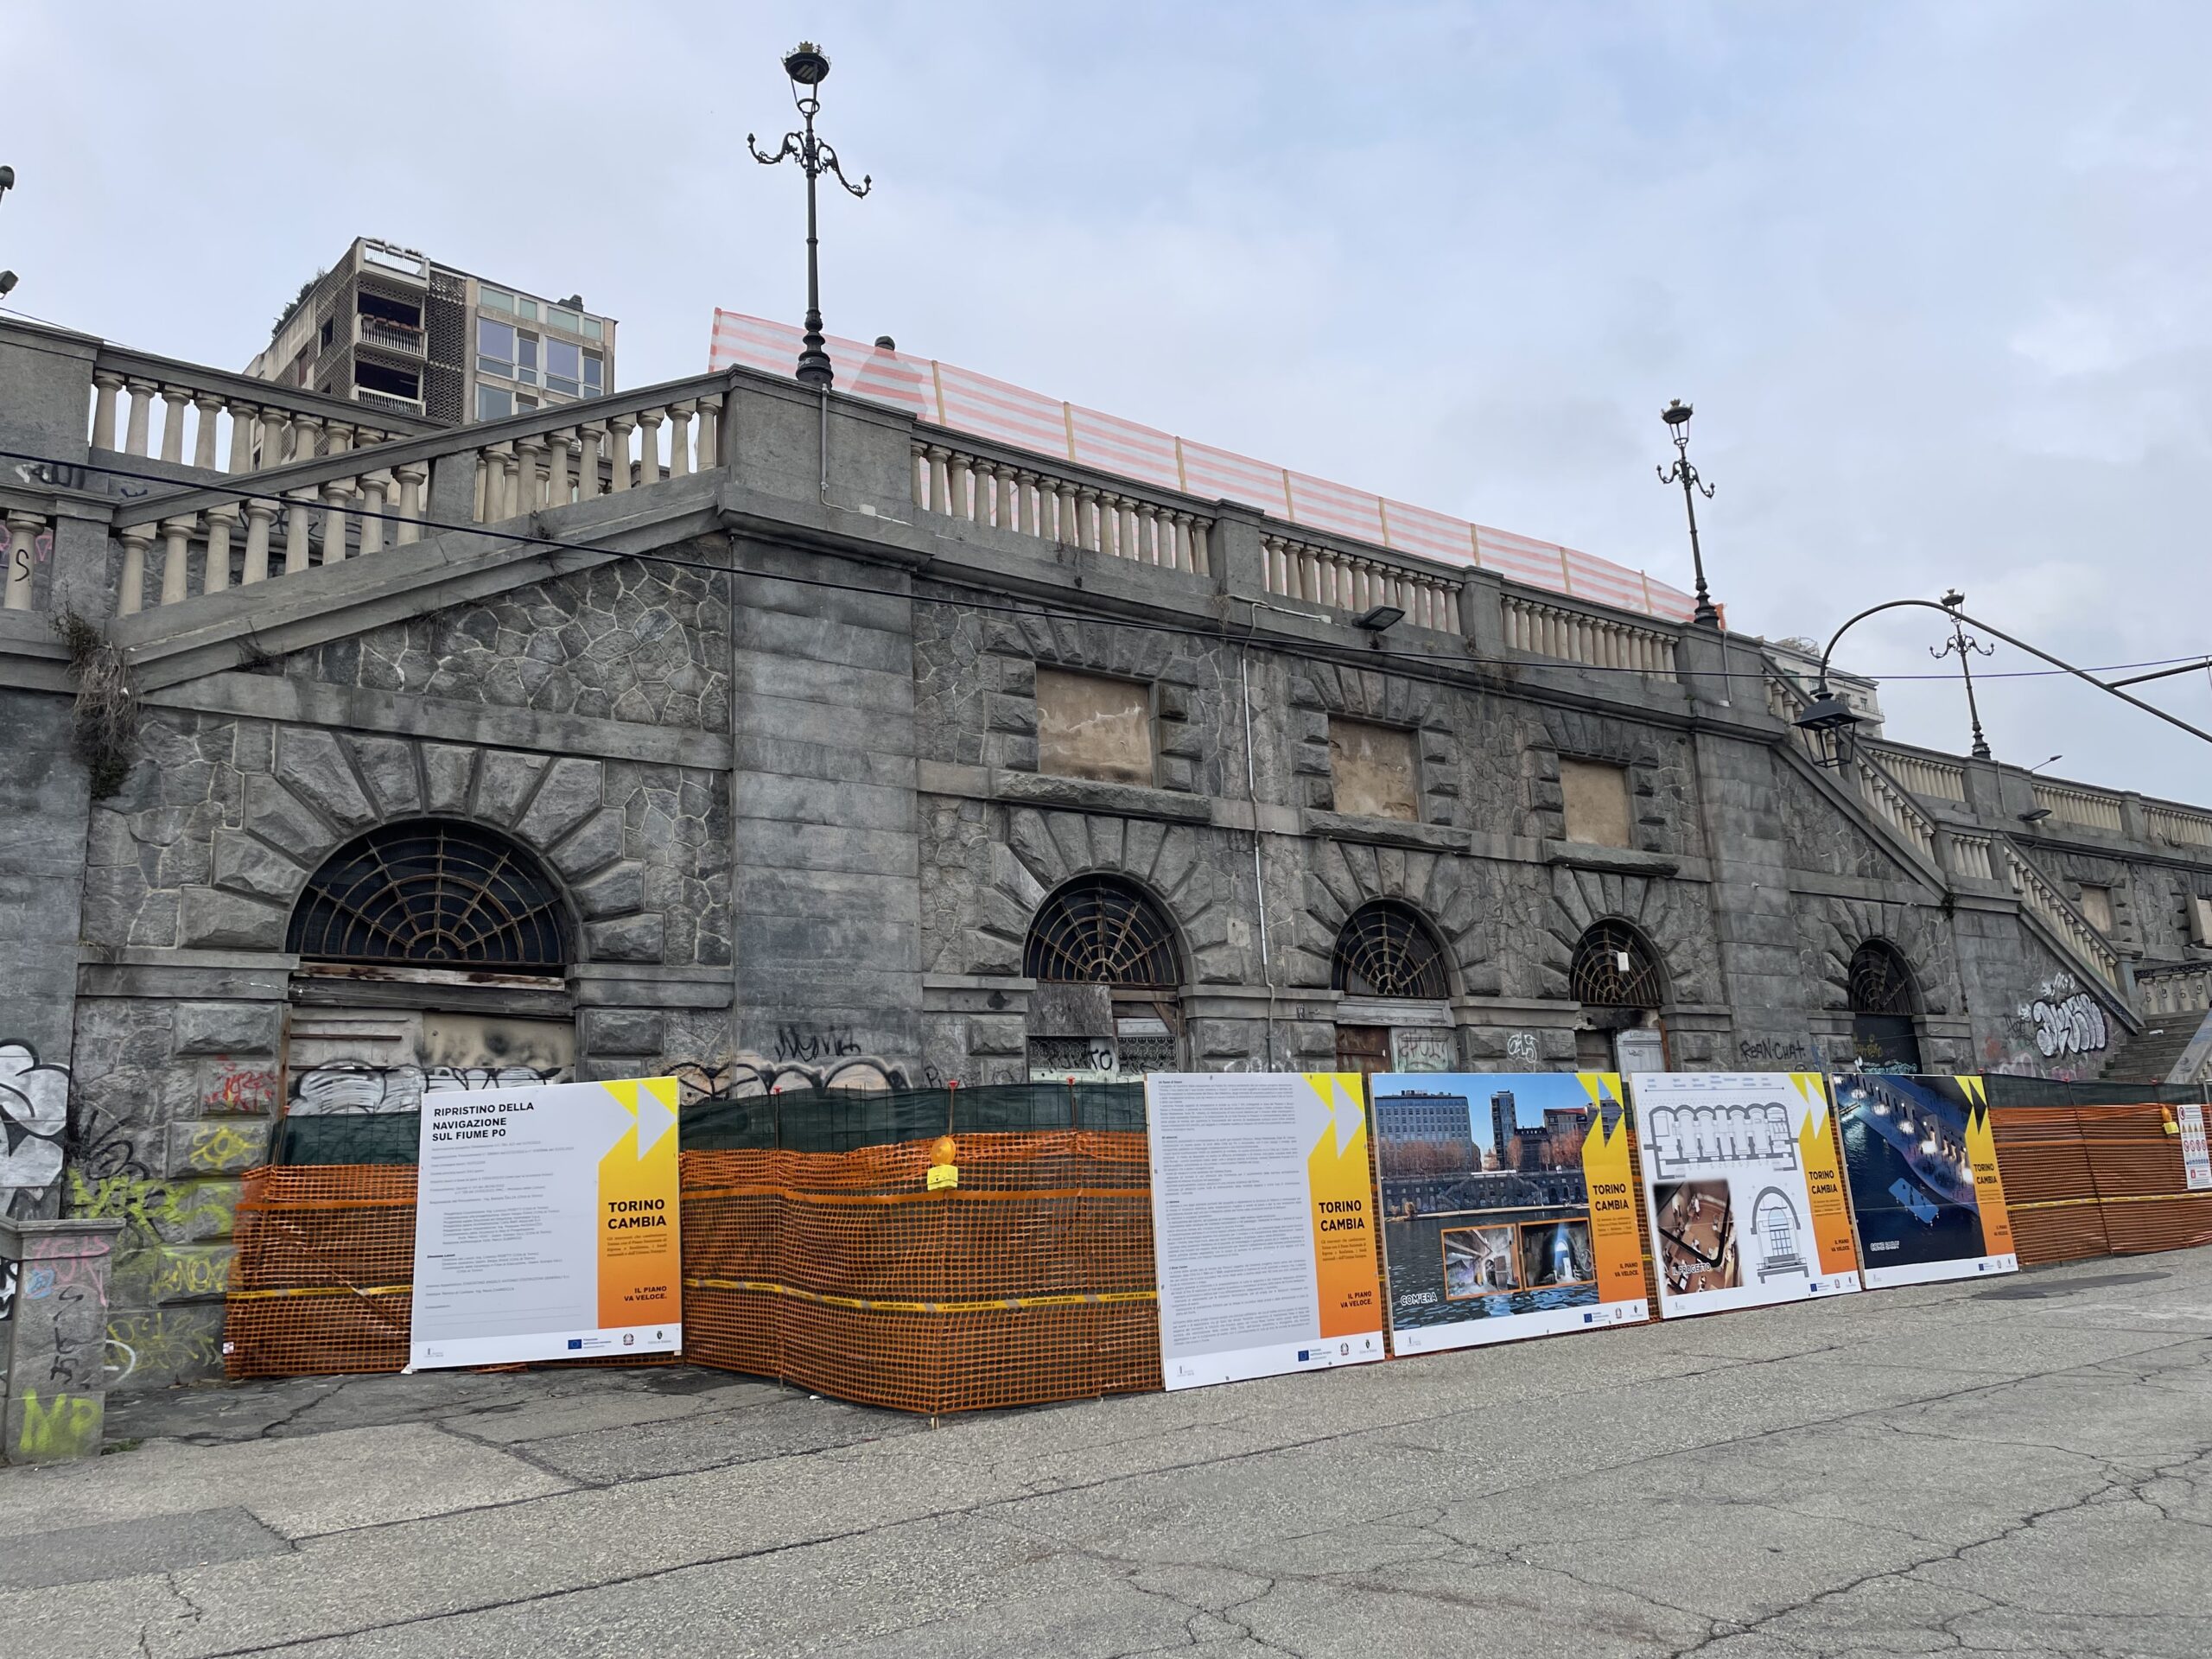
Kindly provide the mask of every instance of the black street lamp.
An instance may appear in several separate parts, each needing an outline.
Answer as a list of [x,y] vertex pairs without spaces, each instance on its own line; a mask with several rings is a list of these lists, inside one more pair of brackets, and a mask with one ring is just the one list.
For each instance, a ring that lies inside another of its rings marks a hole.
[[1982,644],[1967,632],[1959,610],[1965,601],[1963,593],[1955,588],[1945,592],[1940,602],[1954,625],[1954,639],[1942,647],[1929,647],[1930,656],[1939,660],[1955,653],[1960,658],[1968,705],[1972,731],[1972,758],[1985,760],[1991,759],[1991,752],[1979,719],[1978,708],[1971,676],[1970,659],[1972,655],[1994,656],[1994,648]]
[[1695,575],[1695,608],[1693,620],[1696,625],[1717,628],[1719,621],[1719,613],[1711,600],[1703,568],[1694,506],[1695,499],[1700,493],[1708,500],[1714,495],[1714,486],[1705,483],[1687,456],[1688,425],[1694,413],[1693,407],[1675,398],[1662,412],[1662,419],[1669,427],[1679,456],[1672,467],[1657,469],[1662,484],[1681,483],[1684,495]]
[[831,174],[855,197],[865,197],[873,184],[868,175],[857,188],[846,178],[834,149],[814,133],[814,118],[821,105],[812,92],[830,73],[830,60],[815,43],[802,41],[781,60],[804,123],[803,130],[787,134],[776,154],[763,154],[752,134],[747,135],[748,146],[758,162],[772,165],[788,158],[797,159],[805,175],[807,194],[808,301],[803,348],[798,360],[796,377],[802,383],[826,390],[832,385],[835,372],[825,346],[819,300],[817,244],[817,181],[824,171]]

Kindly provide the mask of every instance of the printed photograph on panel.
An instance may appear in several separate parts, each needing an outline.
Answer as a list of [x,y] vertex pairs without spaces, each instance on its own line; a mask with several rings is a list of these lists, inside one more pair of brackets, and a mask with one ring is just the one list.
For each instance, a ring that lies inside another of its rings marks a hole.
[[1833,1078],[1861,1261],[1870,1283],[1893,1285],[2012,1270],[2016,1265],[1980,1079],[1973,1077],[1850,1074]]
[[1620,1084],[1614,1073],[1500,1074],[1398,1072],[1370,1078],[1394,1341],[1402,1353],[1646,1318]]
[[1844,1179],[1834,1143],[1825,1082],[1813,1073],[1639,1073],[1630,1079],[1662,1315],[1671,1317],[1853,1291],[1860,1287]]

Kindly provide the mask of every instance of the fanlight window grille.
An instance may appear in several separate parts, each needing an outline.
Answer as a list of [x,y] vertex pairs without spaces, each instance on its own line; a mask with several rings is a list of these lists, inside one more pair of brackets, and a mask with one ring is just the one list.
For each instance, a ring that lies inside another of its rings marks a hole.
[[1849,1008],[1854,1014],[1910,1015],[1915,1012],[1915,997],[1911,973],[1897,950],[1881,940],[1870,940],[1861,944],[1854,953],[1848,969]]
[[1595,924],[1581,937],[1569,969],[1571,993],[1584,1006],[1627,1007],[1656,1010],[1662,1007],[1664,987],[1656,955],[1640,932],[1624,923],[1609,920]]
[[1406,906],[1379,900],[1361,907],[1348,918],[1337,940],[1332,972],[1332,988],[1352,995],[1441,1000],[1450,994],[1443,953],[1424,922]]
[[1069,883],[1046,899],[1032,925],[1025,952],[1024,974],[1039,981],[1091,983],[1155,989],[1174,988],[1181,979],[1171,927],[1155,903],[1132,886],[1109,878],[1091,877]]
[[488,968],[529,973],[559,972],[569,960],[560,903],[554,887],[533,856],[499,836],[469,824],[425,821],[385,826],[361,836],[332,856],[312,877],[291,918],[287,949],[306,958],[327,962]]

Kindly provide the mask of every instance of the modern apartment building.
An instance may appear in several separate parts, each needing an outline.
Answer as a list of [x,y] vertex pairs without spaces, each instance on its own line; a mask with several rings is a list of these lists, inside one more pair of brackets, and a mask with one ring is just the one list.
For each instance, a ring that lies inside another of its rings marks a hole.
[[616,322],[585,311],[579,295],[556,303],[440,264],[415,250],[364,237],[354,241],[337,264],[307,283],[277,321],[270,342],[246,367],[252,377],[448,424],[502,417],[613,391]]

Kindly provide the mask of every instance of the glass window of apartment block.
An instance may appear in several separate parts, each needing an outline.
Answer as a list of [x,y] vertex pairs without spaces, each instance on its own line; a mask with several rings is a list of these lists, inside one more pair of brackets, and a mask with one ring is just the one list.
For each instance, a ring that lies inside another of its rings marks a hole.
[[601,319],[587,315],[583,319],[581,331],[586,339],[594,341],[601,341],[603,338],[603,326]]
[[546,321],[549,326],[573,334],[581,333],[581,315],[575,311],[560,308],[553,308],[549,311]]
[[598,354],[585,353],[582,360],[583,373],[582,378],[587,395],[598,396],[603,389],[603,360]]
[[1562,757],[1560,763],[1560,783],[1564,803],[1566,838],[1570,841],[1624,849],[1630,846],[1628,784],[1625,768],[1606,763]]
[[575,343],[549,337],[544,342],[545,385],[550,391],[571,396],[578,395],[582,388],[581,365],[582,353]]
[[518,333],[517,338],[517,357],[514,378],[525,384],[537,384],[538,378],[539,343],[537,336],[526,333]]
[[479,300],[481,308],[511,314],[513,308],[513,296],[503,290],[486,286],[479,288]]
[[1039,667],[1036,671],[1039,770],[1057,775],[1149,785],[1154,778],[1149,687],[1138,683]]
[[518,296],[515,302],[516,313],[521,320],[535,322],[538,320],[538,307],[534,300]]
[[513,394],[506,389],[480,385],[477,389],[476,419],[487,420],[503,418],[513,413]]
[[2112,889],[2107,886],[2084,884],[2081,887],[2080,909],[2085,919],[2101,934],[2110,935],[2113,930]]
[[512,326],[485,318],[478,320],[478,372],[512,378],[517,332]]
[[1341,813],[1413,821],[1419,818],[1417,770],[1411,732],[1353,720],[1332,718],[1329,722],[1329,741],[1335,810]]

